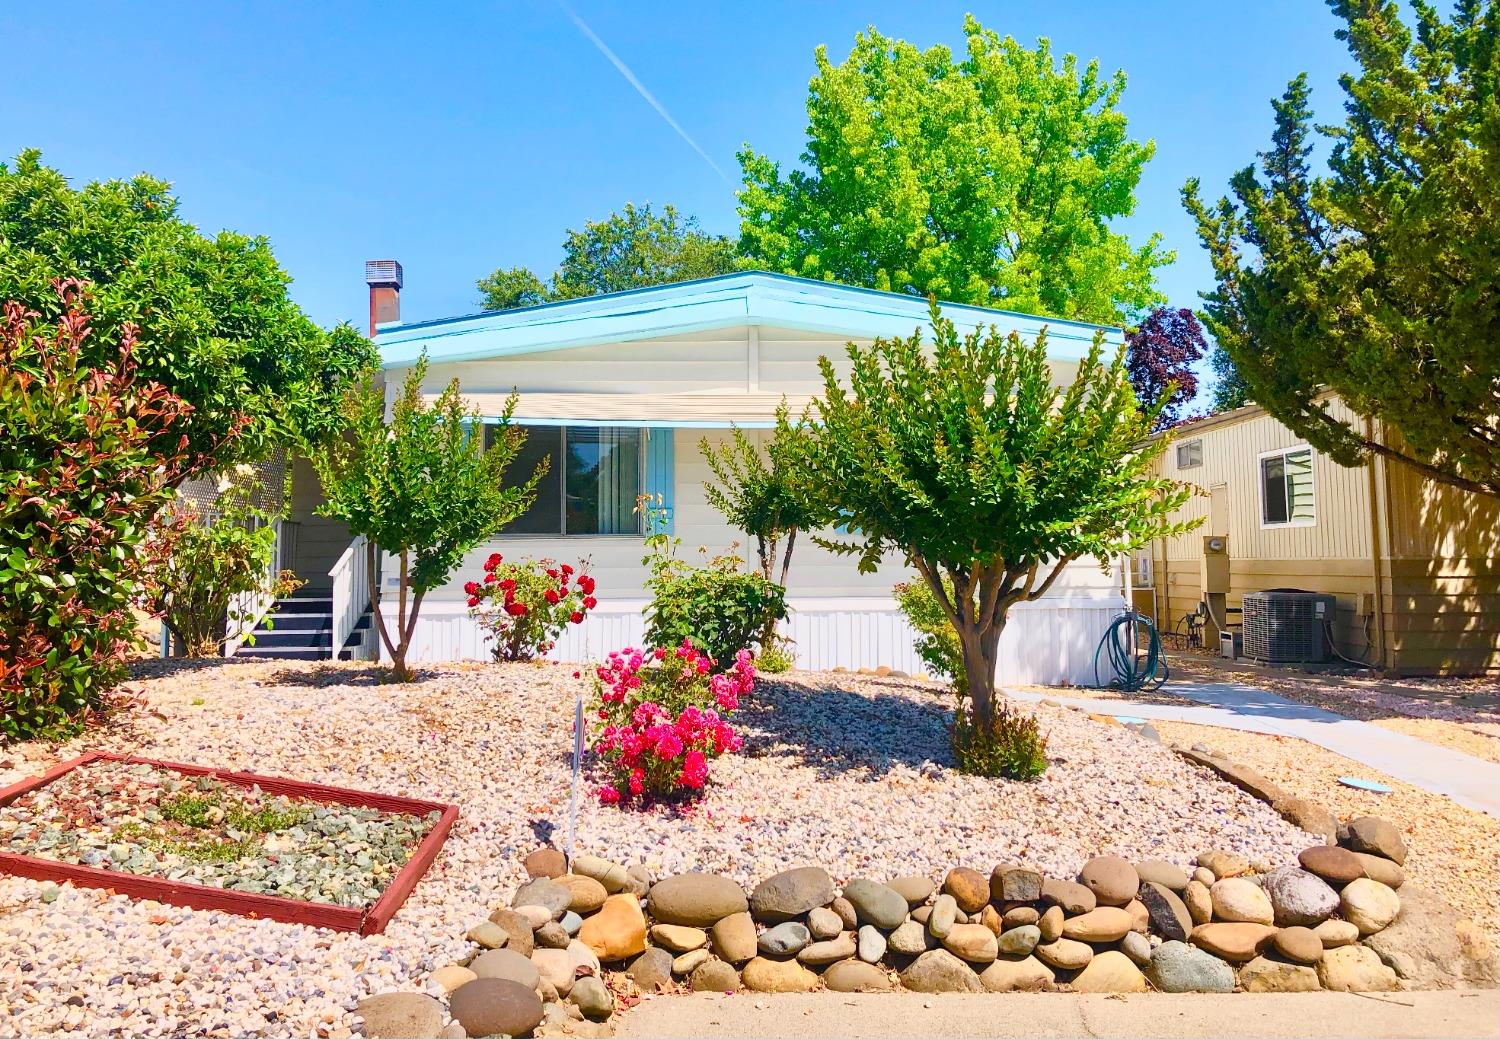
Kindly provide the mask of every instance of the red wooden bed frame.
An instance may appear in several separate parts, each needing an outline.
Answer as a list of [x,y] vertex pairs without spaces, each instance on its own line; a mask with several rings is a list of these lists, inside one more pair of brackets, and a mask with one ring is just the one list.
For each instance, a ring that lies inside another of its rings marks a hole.
[[367,908],[347,907],[229,889],[62,862],[0,851],[0,873],[103,889],[186,908],[225,911],[252,918],[262,918],[371,935],[381,933],[435,859],[459,812],[454,805],[181,763],[93,751],[0,790],[0,808],[82,766],[101,761],[143,764],[195,776],[207,776],[242,787],[259,786],[264,792],[328,803],[375,808],[383,812],[425,815],[437,810],[442,814],[374,904]]

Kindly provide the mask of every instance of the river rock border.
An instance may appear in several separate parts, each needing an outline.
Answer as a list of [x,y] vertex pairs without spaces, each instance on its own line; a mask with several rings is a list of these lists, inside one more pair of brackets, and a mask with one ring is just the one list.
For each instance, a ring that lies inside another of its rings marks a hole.
[[1108,854],[1089,860],[1074,879],[1052,878],[1019,864],[999,864],[987,873],[958,865],[942,877],[852,878],[841,887],[818,865],[802,866],[764,879],[748,891],[724,875],[692,872],[657,879],[644,867],[581,854],[571,864],[553,847],[537,849],[523,861],[529,880],[467,936],[476,948],[469,960],[441,967],[426,980],[426,991],[375,995],[355,1008],[369,1036],[608,1035],[610,1017],[650,992],[713,991],[957,992],[1064,991],[1092,993],[1193,992],[1396,991],[1404,986],[1379,938],[1401,915],[1406,847],[1398,827],[1377,817],[1360,817],[1338,827],[1337,843],[1309,846],[1297,864],[1260,872],[1244,857],[1218,849],[1203,852],[1190,872],[1161,859],[1134,863]]

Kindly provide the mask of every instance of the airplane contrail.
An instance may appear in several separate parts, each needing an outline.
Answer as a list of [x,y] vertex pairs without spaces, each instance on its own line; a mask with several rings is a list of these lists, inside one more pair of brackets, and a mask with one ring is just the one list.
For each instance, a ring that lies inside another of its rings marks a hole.
[[636,76],[632,71],[564,0],[558,0],[559,6],[575,25],[612,64],[637,92],[714,171],[726,184],[733,185],[722,169],[687,132]]

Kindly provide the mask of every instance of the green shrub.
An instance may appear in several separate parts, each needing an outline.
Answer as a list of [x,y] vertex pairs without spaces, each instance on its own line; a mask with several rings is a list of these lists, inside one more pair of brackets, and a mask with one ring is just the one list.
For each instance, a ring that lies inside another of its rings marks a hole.
[[56,286],[65,312],[50,335],[38,335],[37,316],[12,301],[0,321],[0,741],[66,734],[76,729],[86,713],[102,708],[106,695],[125,674],[124,658],[139,638],[131,601],[140,579],[141,553],[150,518],[173,497],[173,486],[205,467],[209,458],[183,447],[184,431],[195,420],[192,408],[157,384],[136,377],[134,330],[127,326],[110,362],[94,369],[81,364],[81,348],[91,329],[79,299],[82,285],[71,281]]
[[700,565],[692,565],[676,556],[681,540],[660,530],[660,514],[644,496],[638,506],[648,519],[647,554],[643,561],[652,572],[645,584],[653,596],[646,615],[646,642],[650,648],[676,649],[686,640],[714,659],[720,671],[733,666],[737,650],[761,646],[766,632],[786,616],[784,589],[760,573],[745,571],[740,558],[731,554],[716,555]]
[[788,672],[794,667],[795,657],[789,640],[777,638],[770,645],[762,646],[754,661],[757,672],[765,674],[779,674]]
[[977,723],[968,705],[960,701],[956,711],[952,735],[952,745],[959,768],[967,774],[1026,781],[1039,777],[1049,767],[1045,752],[1047,740],[1040,732],[1035,716],[1018,712],[1002,701],[996,704],[988,726]]
[[897,584],[893,591],[899,607],[917,633],[914,648],[931,674],[948,680],[961,699],[967,695],[967,685],[960,642],[954,629],[932,591],[923,581]]

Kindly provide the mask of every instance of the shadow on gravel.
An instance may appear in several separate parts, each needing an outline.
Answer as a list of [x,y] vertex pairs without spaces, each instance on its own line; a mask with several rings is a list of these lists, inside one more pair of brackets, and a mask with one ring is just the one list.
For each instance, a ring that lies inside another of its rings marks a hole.
[[129,678],[135,680],[166,678],[181,674],[251,666],[266,663],[263,659],[227,657],[207,657],[201,658],[174,657],[162,659],[145,659],[131,661],[128,666]]
[[[383,665],[371,664],[357,666],[314,663],[285,668],[270,676],[272,681],[282,685],[318,688],[333,686],[375,686],[389,682],[389,669]],[[427,679],[438,677],[436,672],[418,670],[409,686],[418,685]]]
[[[953,698],[949,693],[915,694],[910,684],[860,676],[860,693],[823,678],[807,682],[783,682],[762,678],[752,699],[734,716],[747,737],[744,755],[785,759],[817,769],[824,777],[843,777],[863,771],[867,780],[879,779],[897,765],[919,770],[928,767],[954,767],[948,732],[952,719]],[[884,692],[881,686],[901,692]]]

